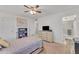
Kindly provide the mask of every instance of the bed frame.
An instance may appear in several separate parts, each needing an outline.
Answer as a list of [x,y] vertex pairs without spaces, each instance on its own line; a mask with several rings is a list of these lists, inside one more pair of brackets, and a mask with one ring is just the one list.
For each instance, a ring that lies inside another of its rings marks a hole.
[[38,54],[43,51],[43,47],[39,48],[38,48],[31,52],[30,54]]

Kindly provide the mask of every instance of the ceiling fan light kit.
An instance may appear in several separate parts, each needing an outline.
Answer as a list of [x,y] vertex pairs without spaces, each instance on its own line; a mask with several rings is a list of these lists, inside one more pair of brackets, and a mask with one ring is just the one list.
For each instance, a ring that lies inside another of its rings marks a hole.
[[31,10],[30,13],[30,14],[35,15],[36,13],[36,12]]

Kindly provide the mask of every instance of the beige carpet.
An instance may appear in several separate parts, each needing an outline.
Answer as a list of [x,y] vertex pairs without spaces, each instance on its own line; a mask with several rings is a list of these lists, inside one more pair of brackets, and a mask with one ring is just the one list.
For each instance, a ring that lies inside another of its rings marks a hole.
[[69,54],[70,52],[69,47],[63,44],[55,43],[51,43],[43,42],[43,44],[44,50],[40,53],[43,54]]

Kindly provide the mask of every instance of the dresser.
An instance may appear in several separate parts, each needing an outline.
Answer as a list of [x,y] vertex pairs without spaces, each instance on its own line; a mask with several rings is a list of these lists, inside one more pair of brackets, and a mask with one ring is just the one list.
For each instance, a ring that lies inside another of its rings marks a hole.
[[45,41],[50,42],[54,42],[53,34],[52,31],[39,31],[38,34],[39,38],[40,38]]

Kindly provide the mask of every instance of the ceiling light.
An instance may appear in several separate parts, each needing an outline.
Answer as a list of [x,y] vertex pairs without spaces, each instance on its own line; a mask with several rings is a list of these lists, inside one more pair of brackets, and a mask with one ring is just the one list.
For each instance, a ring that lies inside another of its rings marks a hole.
[[32,10],[29,12],[33,15],[37,14],[36,13],[36,12]]

